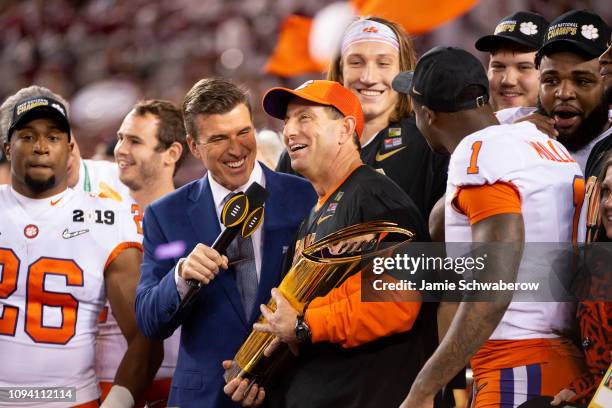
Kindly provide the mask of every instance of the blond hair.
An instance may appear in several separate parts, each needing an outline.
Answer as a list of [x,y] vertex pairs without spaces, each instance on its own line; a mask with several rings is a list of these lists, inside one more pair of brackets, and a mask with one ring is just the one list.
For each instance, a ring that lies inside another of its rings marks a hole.
[[[403,28],[398,24],[389,20],[379,17],[369,16],[364,19],[374,21],[387,26],[396,34],[399,44],[399,64],[400,72],[414,70],[417,60],[412,40]],[[390,118],[391,123],[397,122],[406,117],[411,115],[412,111],[412,106],[408,95],[402,93],[398,93],[398,100],[395,109]],[[327,75],[327,79],[333,81],[343,84],[342,63],[342,55],[339,54],[331,63]]]

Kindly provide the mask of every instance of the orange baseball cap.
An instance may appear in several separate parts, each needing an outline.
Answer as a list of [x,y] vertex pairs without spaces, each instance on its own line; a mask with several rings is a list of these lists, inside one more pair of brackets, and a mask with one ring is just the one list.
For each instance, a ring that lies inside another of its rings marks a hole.
[[263,102],[264,111],[273,117],[284,120],[286,115],[287,107],[293,97],[298,97],[321,105],[332,106],[339,110],[345,116],[351,116],[355,118],[356,122],[356,131],[359,137],[361,137],[364,125],[364,121],[363,112],[359,101],[356,95],[345,87],[334,81],[320,80],[310,80],[293,90],[288,88],[278,87],[272,88],[264,95]]

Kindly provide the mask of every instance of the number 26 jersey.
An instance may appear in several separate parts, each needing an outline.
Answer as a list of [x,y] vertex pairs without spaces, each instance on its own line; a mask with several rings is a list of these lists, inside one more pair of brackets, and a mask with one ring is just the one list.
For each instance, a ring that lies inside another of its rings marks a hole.
[[[94,369],[95,338],[97,330],[97,320],[105,299],[104,271],[123,250],[132,247],[141,248],[136,226],[126,208],[111,200],[69,189],[51,198],[34,200],[20,195],[8,186],[0,186],[0,272],[0,361],[2,365],[0,380],[0,387],[76,387],[76,400],[73,405],[96,400],[99,395]],[[45,402],[37,404],[29,402],[27,406],[45,406]],[[57,403],[49,402],[47,406],[57,406]]]

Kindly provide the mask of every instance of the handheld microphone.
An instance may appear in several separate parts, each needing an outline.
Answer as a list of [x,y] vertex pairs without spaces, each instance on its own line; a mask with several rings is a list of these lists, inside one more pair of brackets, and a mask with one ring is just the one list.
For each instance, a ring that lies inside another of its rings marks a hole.
[[[222,254],[226,254],[227,248],[240,232],[244,239],[254,233],[259,227],[263,221],[264,209],[263,205],[270,193],[258,183],[253,182],[246,191],[245,193],[240,192],[233,196],[225,203],[221,212],[220,221],[226,227],[210,246]],[[179,308],[183,309],[199,291],[202,285],[199,281],[190,279],[186,281],[190,287],[189,290],[181,302]]]

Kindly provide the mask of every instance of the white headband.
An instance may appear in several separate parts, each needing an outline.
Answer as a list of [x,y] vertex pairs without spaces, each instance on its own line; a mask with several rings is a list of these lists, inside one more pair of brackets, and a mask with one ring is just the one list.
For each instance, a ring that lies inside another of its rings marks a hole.
[[359,42],[380,42],[390,45],[399,52],[399,41],[394,31],[389,26],[372,20],[364,19],[359,19],[350,25],[345,32],[342,40],[341,51],[342,56],[350,46]]

